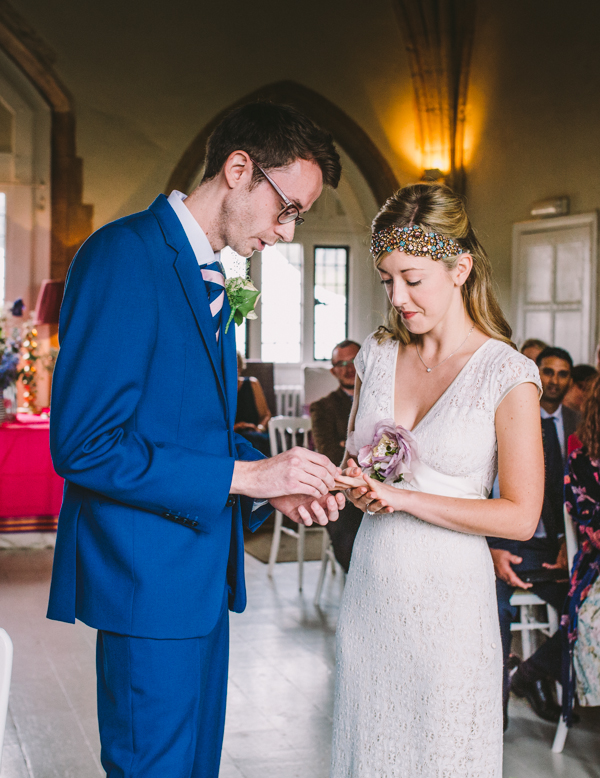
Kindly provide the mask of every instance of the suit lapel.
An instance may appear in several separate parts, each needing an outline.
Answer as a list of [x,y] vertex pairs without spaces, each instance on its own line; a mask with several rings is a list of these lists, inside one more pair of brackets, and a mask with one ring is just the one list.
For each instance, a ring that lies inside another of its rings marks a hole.
[[220,352],[216,340],[213,320],[210,310],[206,288],[195,256],[179,220],[164,195],[159,195],[150,207],[159,223],[166,241],[178,254],[173,265],[178,276],[189,304],[192,310],[213,366],[214,372],[227,407],[228,403],[224,383]]
[[231,426],[234,423],[237,404],[237,388],[238,388],[235,331],[236,326],[233,320],[230,325],[228,333],[225,334],[226,325],[230,315],[231,310],[226,293],[222,313],[221,333],[223,352],[223,367],[228,409]]

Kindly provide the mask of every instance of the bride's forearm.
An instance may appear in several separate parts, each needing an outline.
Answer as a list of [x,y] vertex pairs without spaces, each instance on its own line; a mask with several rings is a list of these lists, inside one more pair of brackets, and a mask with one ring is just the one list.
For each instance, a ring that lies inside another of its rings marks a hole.
[[505,498],[486,500],[480,500],[448,497],[406,490],[395,490],[398,495],[398,503],[395,507],[427,522],[445,528],[468,533],[506,538],[524,541],[532,537],[539,519],[541,506],[537,507],[537,499],[528,500],[526,490],[522,502],[517,503]]

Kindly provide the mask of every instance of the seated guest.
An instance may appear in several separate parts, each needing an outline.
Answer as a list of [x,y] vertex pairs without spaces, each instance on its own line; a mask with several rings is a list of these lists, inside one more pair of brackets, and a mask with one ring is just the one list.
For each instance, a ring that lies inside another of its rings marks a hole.
[[241,374],[245,368],[245,360],[238,351],[237,355],[238,373],[238,396],[237,409],[234,430],[244,437],[255,448],[267,456],[271,456],[267,427],[271,414],[262,388],[258,380],[254,377],[243,377]]
[[585,364],[574,365],[571,373],[572,383],[570,388],[564,398],[563,405],[581,414],[586,400],[590,392],[593,383],[598,373],[593,366]]
[[[519,576],[519,571],[536,570],[548,565],[563,569],[567,578],[567,561],[564,534],[563,505],[563,478],[567,439],[576,429],[579,418],[573,411],[562,406],[562,401],[571,383],[572,360],[568,352],[558,348],[548,347],[539,354],[537,359],[543,390],[541,410],[545,460],[545,491],[541,517],[533,537],[528,542],[496,538],[488,538],[496,575],[496,585],[504,663],[504,679],[503,692],[505,727],[508,721],[507,712],[509,692],[509,662],[511,639],[510,625],[516,618],[518,610],[509,603],[515,588],[529,589],[561,612],[568,590],[568,583],[554,581],[532,584],[524,582]],[[560,709],[554,700],[552,686],[546,677],[534,680],[519,675],[517,669],[511,687],[518,696],[525,696],[541,719],[557,722],[560,716]],[[531,658],[543,664],[544,654],[538,655],[542,648]]]
[[521,345],[521,353],[533,361],[536,362],[538,355],[548,346],[544,341],[534,338],[529,338]]
[[572,709],[576,690],[580,705],[600,706],[600,422],[600,378],[594,382],[579,431],[582,446],[569,457],[565,482],[565,501],[582,543],[574,559],[569,592],[564,606],[560,629],[530,658],[520,665],[511,682],[512,687],[547,679],[563,683],[563,714],[569,725],[572,720]]
[[576,690],[579,703],[584,706],[600,706],[600,377],[593,382],[585,407],[583,419],[579,431],[582,447],[571,455],[565,480],[565,501],[580,538],[580,548],[574,560],[571,576],[570,589],[561,624],[563,650],[562,654],[563,712],[567,723],[571,723],[573,699]]
[[[354,394],[355,376],[354,359],[360,349],[359,343],[347,339],[333,348],[331,372],[339,383],[338,388],[327,396],[310,404],[313,441],[317,452],[324,454],[336,465],[340,465],[344,456],[349,419]],[[364,513],[348,501],[341,511],[337,522],[330,522],[326,527],[331,539],[336,559],[346,572],[348,571],[354,540]]]

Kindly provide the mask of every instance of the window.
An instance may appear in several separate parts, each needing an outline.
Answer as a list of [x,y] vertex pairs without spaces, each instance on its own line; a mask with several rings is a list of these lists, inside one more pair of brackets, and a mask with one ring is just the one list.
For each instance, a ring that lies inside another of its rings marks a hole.
[[260,315],[261,319],[261,359],[266,362],[293,363],[301,362],[302,346],[302,295],[303,257],[301,244],[291,243],[267,247],[263,250],[261,260],[261,284],[262,290]]
[[513,303],[516,316],[515,336],[518,341],[534,337],[569,351],[575,363],[587,362],[593,359],[596,342],[596,304],[595,283],[597,214],[582,214],[534,222],[525,222],[514,225],[513,286]]
[[2,305],[5,299],[6,260],[6,195],[4,192],[0,192],[0,305]]
[[329,360],[334,346],[347,338],[348,255],[348,247],[330,247],[316,246],[314,252],[314,360]]
[[[280,364],[298,365],[316,360],[329,360],[334,346],[348,336],[349,247],[336,245],[315,245],[312,241],[306,244],[298,243],[269,245],[249,262],[228,248],[221,251],[221,260],[228,278],[247,274],[247,268],[251,268],[252,277],[261,294],[257,308],[258,320],[247,322],[236,328],[236,349],[246,356]],[[313,253],[313,262],[304,263],[304,251]]]

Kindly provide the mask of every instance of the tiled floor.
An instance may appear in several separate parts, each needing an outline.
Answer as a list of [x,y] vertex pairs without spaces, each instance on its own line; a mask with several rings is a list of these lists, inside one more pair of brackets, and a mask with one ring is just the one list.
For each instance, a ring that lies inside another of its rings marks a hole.
[[[312,605],[319,563],[307,563],[304,597],[297,593],[297,565],[278,564],[273,583],[266,578],[266,566],[247,556],[249,601],[247,612],[231,617],[231,666],[228,711],[221,778],[328,778],[334,657],[334,633],[340,590],[338,581],[328,578],[321,611]],[[72,626],[44,620],[51,559],[51,551],[0,551],[0,623],[14,639],[15,657],[9,714],[1,778],[90,778],[103,775],[98,758],[99,748],[95,717],[94,662],[95,633],[83,625]],[[581,723],[570,732],[563,755],[553,755],[550,750],[554,727],[538,720],[524,703],[511,702],[511,724],[505,740],[505,778],[600,778],[600,710],[586,711]]]

